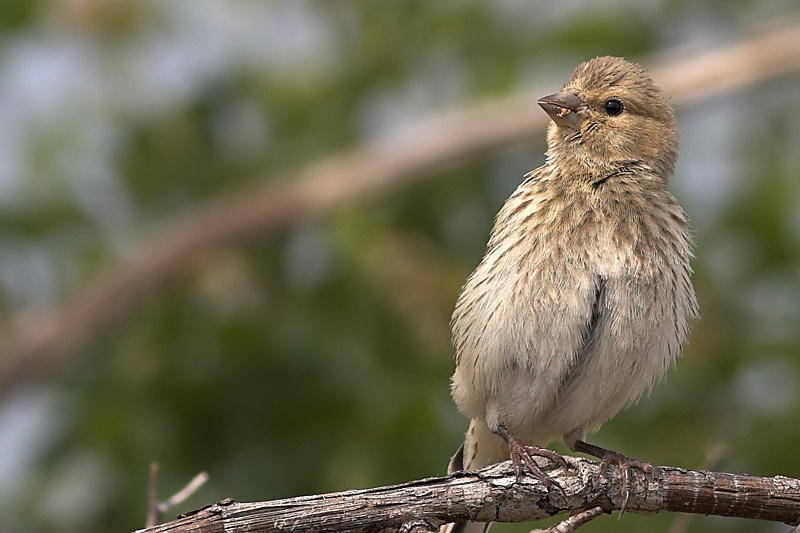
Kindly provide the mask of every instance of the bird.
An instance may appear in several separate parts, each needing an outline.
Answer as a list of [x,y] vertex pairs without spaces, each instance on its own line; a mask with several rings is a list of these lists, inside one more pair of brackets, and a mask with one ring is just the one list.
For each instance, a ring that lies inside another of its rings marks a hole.
[[[561,439],[570,450],[599,457],[604,468],[613,463],[623,469],[623,513],[629,494],[631,466],[646,468],[649,464],[585,442],[587,436],[661,380],[681,353],[692,321],[698,317],[698,305],[691,280],[694,243],[686,215],[666,186],[677,159],[678,137],[674,109],[642,66],[620,57],[600,56],[579,64],[561,91],[538,99],[538,104],[549,116],[545,164],[527,174],[496,215],[485,254],[458,295],[451,322],[456,368],[450,383],[455,406],[471,420],[462,445],[451,460],[448,472],[477,469],[511,459],[518,479],[528,470],[550,488],[556,485],[533,460],[541,455],[566,466],[563,457],[546,446]],[[466,522],[449,525],[448,531],[485,531],[489,525]]]

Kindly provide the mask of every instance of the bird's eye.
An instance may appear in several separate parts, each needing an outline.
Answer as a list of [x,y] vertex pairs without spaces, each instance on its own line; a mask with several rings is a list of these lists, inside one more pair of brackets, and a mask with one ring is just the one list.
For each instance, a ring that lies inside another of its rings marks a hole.
[[623,109],[624,109],[623,104],[619,99],[614,98],[607,100],[604,104],[604,109],[607,114],[612,116],[616,116],[622,113]]

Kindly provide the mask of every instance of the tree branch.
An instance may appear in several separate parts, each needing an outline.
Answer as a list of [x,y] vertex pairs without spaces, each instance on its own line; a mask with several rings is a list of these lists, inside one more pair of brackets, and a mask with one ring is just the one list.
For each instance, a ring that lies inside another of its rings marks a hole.
[[148,487],[148,504],[146,520],[146,527],[151,527],[157,525],[160,521],[162,516],[175,506],[180,504],[190,497],[202,487],[208,481],[208,473],[202,472],[196,475],[179,491],[164,501],[159,501],[157,495],[157,485],[159,466],[157,462],[150,463],[150,477]]
[[[541,93],[523,94],[506,100],[441,115],[389,139],[309,166],[300,171],[216,200],[184,218],[173,222],[132,253],[131,258],[101,273],[61,308],[33,316],[24,314],[10,331],[1,332],[5,340],[0,347],[0,397],[24,381],[50,369],[114,320],[124,315],[186,265],[219,247],[250,237],[268,232],[363,197],[430,178],[431,170],[455,161],[465,161],[494,148],[526,139],[545,128],[548,119],[544,113],[532,112]],[[652,76],[677,105],[691,103],[708,95],[752,84],[800,69],[800,26],[783,26],[775,21],[765,31],[738,42],[704,52],[675,52],[651,69]]]
[[[523,522],[538,520],[563,513],[575,513],[599,508],[606,514],[618,509],[622,501],[621,489],[622,481],[618,468],[610,468],[606,474],[601,474],[599,464],[582,458],[566,457],[572,468],[565,470],[543,459],[540,464],[545,470],[554,467],[549,474],[564,490],[553,489],[549,491],[536,479],[529,476],[517,483],[509,461],[475,472],[460,472],[444,478],[428,478],[399,485],[263,502],[245,503],[227,500],[184,515],[173,521],[143,530],[138,533],[201,533],[246,531],[250,533],[290,531],[295,533],[336,531],[427,530],[448,522],[468,520],[472,521]],[[652,473],[635,472],[627,512],[645,514],[669,511],[765,520],[797,525],[800,521],[800,480],[777,476],[769,478],[658,466]]]

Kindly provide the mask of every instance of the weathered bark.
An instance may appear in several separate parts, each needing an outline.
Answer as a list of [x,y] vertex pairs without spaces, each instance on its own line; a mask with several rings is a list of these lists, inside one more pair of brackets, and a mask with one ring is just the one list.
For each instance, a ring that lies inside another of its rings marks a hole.
[[[568,470],[557,467],[549,473],[564,490],[547,490],[536,478],[528,477],[517,483],[508,461],[476,472],[459,473],[443,478],[430,478],[392,486],[263,502],[247,503],[226,500],[180,517],[173,521],[140,531],[149,533],[267,532],[290,531],[297,533],[305,532],[346,531],[363,532],[384,530],[430,530],[444,523],[462,520],[512,522],[533,521],[563,513],[572,513],[597,507],[608,513],[619,509],[622,502],[621,477],[618,468],[612,467],[603,475],[598,464],[581,458],[565,457],[573,467]],[[651,474],[635,470],[627,512],[644,514],[671,511],[774,521],[795,525],[800,524],[800,480],[778,476],[769,478],[658,466]]]

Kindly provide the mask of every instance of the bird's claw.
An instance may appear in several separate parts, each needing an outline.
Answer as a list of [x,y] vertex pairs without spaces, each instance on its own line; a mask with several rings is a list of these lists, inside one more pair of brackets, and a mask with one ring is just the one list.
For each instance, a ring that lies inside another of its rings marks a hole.
[[566,469],[570,466],[561,454],[549,449],[540,447],[533,445],[527,445],[515,437],[511,437],[508,442],[512,465],[515,474],[518,482],[521,481],[524,474],[524,466],[526,466],[531,473],[548,488],[555,488],[563,492],[563,488],[541,469],[534,459],[535,456],[544,457],[558,464]]
[[622,492],[623,500],[620,509],[620,517],[624,514],[629,501],[633,472],[632,468],[637,467],[645,473],[652,473],[656,471],[656,467],[648,462],[628,457],[620,453],[587,443],[581,440],[577,440],[571,447],[574,451],[585,453],[601,459],[601,465],[600,470],[601,474],[605,474],[611,464],[617,465],[620,469],[622,476]]
[[620,453],[606,449],[601,458],[601,466],[600,468],[601,474],[605,474],[609,465],[613,464],[619,466],[622,476],[622,490],[623,500],[620,509],[620,517],[625,513],[629,500],[633,474],[632,468],[638,468],[646,473],[653,473],[656,469],[651,463],[637,459],[628,457]]

